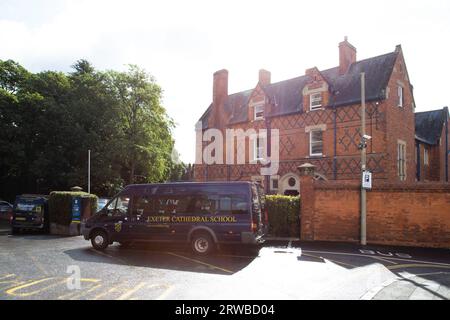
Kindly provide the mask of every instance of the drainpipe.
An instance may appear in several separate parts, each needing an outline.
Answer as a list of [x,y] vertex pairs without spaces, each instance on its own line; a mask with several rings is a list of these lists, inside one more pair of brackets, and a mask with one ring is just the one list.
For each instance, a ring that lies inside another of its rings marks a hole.
[[337,180],[337,127],[336,129],[337,123],[337,112],[335,103],[333,104],[334,116],[334,120],[333,118],[334,126],[334,142],[333,140],[334,145],[334,149],[333,166],[333,179],[336,180]]
[[448,109],[446,106],[444,109],[446,114],[445,117],[445,139],[446,149],[445,156],[446,154],[445,161],[445,181],[448,182],[448,178],[449,174],[448,173],[448,163],[449,153],[448,134],[449,133],[448,128]]
[[417,181],[420,181],[421,171],[421,165],[420,148],[420,144],[417,140],[416,142],[416,155],[417,153],[416,160],[416,175]]

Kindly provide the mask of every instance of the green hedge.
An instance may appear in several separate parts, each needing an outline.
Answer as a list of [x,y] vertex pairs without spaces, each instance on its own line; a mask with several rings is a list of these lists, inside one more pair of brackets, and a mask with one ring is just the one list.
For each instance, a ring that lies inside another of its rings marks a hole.
[[266,197],[266,204],[269,221],[269,233],[271,236],[286,237],[299,237],[300,233],[300,222],[299,218],[300,210],[300,196],[269,195],[268,195]]
[[72,199],[75,197],[82,197],[82,210],[81,214],[83,215],[83,208],[86,206],[90,207],[91,214],[95,213],[97,209],[97,204],[98,196],[84,192],[64,191],[55,191],[50,193],[49,202],[48,201],[50,223],[55,223],[61,225],[70,225],[72,218]]

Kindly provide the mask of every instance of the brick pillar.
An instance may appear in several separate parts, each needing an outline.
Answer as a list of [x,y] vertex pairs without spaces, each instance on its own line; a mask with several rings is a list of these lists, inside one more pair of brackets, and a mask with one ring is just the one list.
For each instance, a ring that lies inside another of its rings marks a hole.
[[315,197],[314,182],[315,166],[309,163],[305,163],[297,168],[300,174],[300,234],[301,240],[314,240],[314,207]]

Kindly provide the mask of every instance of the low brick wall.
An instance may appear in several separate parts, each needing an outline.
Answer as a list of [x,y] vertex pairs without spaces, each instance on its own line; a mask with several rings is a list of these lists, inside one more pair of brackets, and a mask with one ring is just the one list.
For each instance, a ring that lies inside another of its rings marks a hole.
[[[450,185],[437,183],[384,184],[378,183],[373,189],[367,192],[367,242],[375,244],[397,245],[450,248]],[[309,176],[301,176],[301,237],[305,240],[317,240],[358,242],[360,238],[360,185],[356,183],[343,183],[315,181]]]

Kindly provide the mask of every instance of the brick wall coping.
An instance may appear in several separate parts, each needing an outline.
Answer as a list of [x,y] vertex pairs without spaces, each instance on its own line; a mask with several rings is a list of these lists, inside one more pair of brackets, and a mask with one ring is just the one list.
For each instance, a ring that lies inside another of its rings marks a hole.
[[[399,183],[375,182],[372,189],[369,191],[380,191],[403,192],[422,192],[445,193],[450,193],[450,184],[446,183],[429,182],[409,183]],[[360,190],[360,182],[350,182],[328,181],[314,181],[314,188],[321,190]]]

